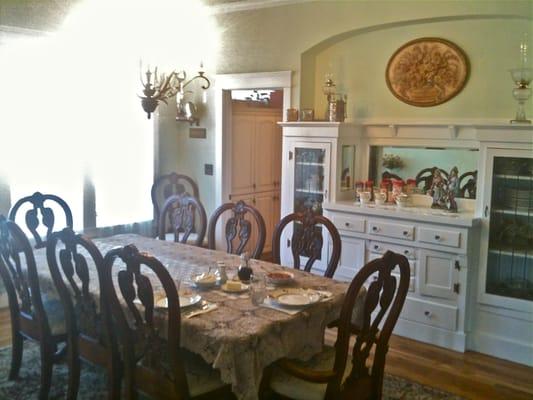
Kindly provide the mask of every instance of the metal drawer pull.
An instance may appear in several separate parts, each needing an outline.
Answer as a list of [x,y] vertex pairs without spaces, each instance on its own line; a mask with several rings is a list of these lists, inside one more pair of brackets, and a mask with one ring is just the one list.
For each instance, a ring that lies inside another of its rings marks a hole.
[[380,229],[376,226],[373,226],[372,229],[375,233],[376,232]]
[[403,231],[403,235],[406,236],[410,235],[409,234],[409,232],[407,231]]
[[406,255],[407,255],[411,252],[409,250],[405,250],[404,253]]
[[345,226],[348,227],[350,226],[350,223],[349,222],[345,222]]
[[379,249],[379,245],[374,245],[374,249],[377,250]]
[[441,239],[441,236],[439,235],[435,235],[434,239],[435,237],[435,241],[436,239],[437,241]]
[[432,314],[432,312],[427,310],[425,312],[424,310],[424,315],[429,318],[431,318]]

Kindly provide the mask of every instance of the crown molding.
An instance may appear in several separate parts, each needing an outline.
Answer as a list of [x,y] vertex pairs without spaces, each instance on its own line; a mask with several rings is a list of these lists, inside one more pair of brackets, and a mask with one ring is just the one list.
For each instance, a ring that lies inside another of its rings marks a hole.
[[221,14],[245,11],[253,10],[276,7],[294,4],[304,3],[311,2],[317,0],[242,0],[229,3],[215,5],[209,6],[209,10],[210,10],[212,14]]

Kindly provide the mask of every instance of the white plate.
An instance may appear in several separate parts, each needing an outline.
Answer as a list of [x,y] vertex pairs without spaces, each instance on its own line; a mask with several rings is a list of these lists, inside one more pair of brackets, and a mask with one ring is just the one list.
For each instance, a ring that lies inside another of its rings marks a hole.
[[276,296],[276,300],[280,305],[292,307],[300,307],[310,305],[315,303],[319,301],[321,297],[318,293],[314,292],[303,292],[301,293],[292,293],[282,294],[277,297]]
[[[180,308],[184,308],[198,303],[198,302],[202,300],[200,295],[196,294],[197,295],[187,296],[179,296]],[[164,297],[156,302],[156,307],[163,308],[168,308],[168,302],[166,297]]]
[[241,283],[241,288],[237,290],[228,288],[227,284],[223,284],[221,287],[221,288],[224,292],[233,293],[241,293],[246,291],[249,289],[250,285],[245,284]]

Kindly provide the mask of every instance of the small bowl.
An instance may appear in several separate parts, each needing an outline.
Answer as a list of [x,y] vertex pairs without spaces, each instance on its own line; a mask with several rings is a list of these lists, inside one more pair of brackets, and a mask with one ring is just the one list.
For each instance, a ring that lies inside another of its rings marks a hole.
[[395,201],[398,207],[406,207],[410,202],[410,198],[406,195],[401,195],[396,197]]
[[293,283],[294,281],[294,274],[293,274],[289,272],[281,271],[277,271],[275,272],[271,272],[266,274],[266,279],[267,283],[278,286],[288,285]]
[[211,273],[203,273],[195,275],[192,276],[192,280],[197,287],[203,289],[205,289],[213,287],[217,284],[217,277],[215,274]]

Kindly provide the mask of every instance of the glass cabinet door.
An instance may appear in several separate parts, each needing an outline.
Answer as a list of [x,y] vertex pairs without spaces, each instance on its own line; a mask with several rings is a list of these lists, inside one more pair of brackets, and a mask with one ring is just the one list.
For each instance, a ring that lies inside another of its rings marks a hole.
[[326,148],[295,147],[294,150],[294,212],[302,212],[307,208],[312,208],[315,213],[322,214],[322,205],[326,191],[326,173],[327,165],[325,164],[326,158]]
[[533,159],[530,152],[518,151],[503,151],[494,151],[492,158],[492,173],[489,177],[491,181],[490,206],[486,205],[485,216],[490,218],[488,228],[488,245],[486,258],[485,293],[506,298],[533,301]]

